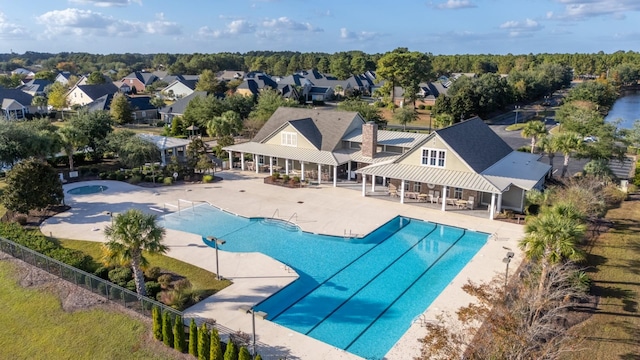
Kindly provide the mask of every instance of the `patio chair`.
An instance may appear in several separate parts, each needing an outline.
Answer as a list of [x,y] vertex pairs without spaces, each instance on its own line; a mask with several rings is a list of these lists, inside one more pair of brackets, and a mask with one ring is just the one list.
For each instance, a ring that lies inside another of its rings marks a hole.
[[438,203],[439,201],[440,192],[438,191],[434,191],[433,196],[431,199],[431,203]]
[[474,208],[474,201],[471,199],[474,197],[470,197],[470,201],[469,199],[466,204],[466,208],[470,209],[471,210],[475,209]]

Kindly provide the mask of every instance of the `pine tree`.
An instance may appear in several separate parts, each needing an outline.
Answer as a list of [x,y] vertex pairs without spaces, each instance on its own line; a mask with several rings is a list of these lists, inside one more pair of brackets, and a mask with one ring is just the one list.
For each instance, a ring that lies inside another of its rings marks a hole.
[[221,343],[219,334],[216,328],[213,328],[211,332],[210,345],[210,355],[209,360],[223,360],[223,355]]
[[227,344],[227,347],[224,356],[224,360],[238,360],[238,356],[235,345],[230,339]]
[[198,332],[198,357],[197,355],[198,360],[209,360],[210,346],[210,338],[209,331],[207,327],[206,323],[203,323]]
[[257,354],[254,360],[262,360],[262,358],[260,354]]
[[156,306],[155,305],[152,309],[153,328],[153,335],[156,340],[161,341],[162,341],[163,337],[162,330],[162,318],[160,308]]
[[183,353],[187,350],[186,345],[184,329],[184,324],[182,318],[178,315],[175,319],[173,330],[174,342],[174,349],[182,353]]
[[244,346],[243,345],[240,349],[239,353],[238,360],[251,360],[251,355],[248,349]]
[[192,318],[190,323],[189,344],[189,354],[193,356],[197,357],[198,352],[197,349],[198,333],[198,329],[194,319]]
[[172,321],[169,313],[168,312],[164,312],[162,316],[162,340],[165,345],[169,347],[173,347],[173,342]]

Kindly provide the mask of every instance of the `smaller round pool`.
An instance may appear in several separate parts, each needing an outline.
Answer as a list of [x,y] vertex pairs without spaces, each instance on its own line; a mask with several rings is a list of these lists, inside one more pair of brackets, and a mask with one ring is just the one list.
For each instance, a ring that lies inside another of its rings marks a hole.
[[103,185],[92,185],[88,186],[83,186],[72,189],[67,191],[67,193],[75,195],[82,195],[98,193],[103,192],[108,189],[108,187]]

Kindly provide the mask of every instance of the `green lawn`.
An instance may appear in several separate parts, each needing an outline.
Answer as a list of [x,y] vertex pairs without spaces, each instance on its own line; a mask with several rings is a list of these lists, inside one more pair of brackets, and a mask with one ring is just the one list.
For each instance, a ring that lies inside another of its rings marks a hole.
[[600,297],[597,311],[594,315],[574,329],[575,334],[585,338],[584,343],[579,345],[580,351],[564,357],[571,360],[606,359],[627,360],[640,359],[640,309],[638,304],[640,300],[640,201],[625,201],[620,208],[609,211],[606,218],[614,222],[614,228],[603,234],[595,241],[588,257],[589,265],[593,267],[589,273],[593,281],[592,293]]
[[118,312],[97,309],[68,313],[62,310],[59,299],[47,291],[21,288],[15,281],[15,266],[6,262],[0,262],[0,303],[2,307],[0,314],[0,345],[1,353],[0,358],[7,359],[173,359],[180,355],[172,355],[169,351],[148,340],[149,325]]
[[[228,280],[217,281],[215,274],[198,267],[164,255],[154,255],[144,254],[151,266],[156,266],[162,269],[178,274],[187,278],[192,284],[194,290],[202,290],[212,294],[230,285],[232,283]],[[63,247],[79,250],[94,258],[94,260],[99,261],[102,255],[101,243],[97,242],[63,239],[58,239]]]
[[[0,195],[2,194],[2,190],[6,187],[6,183],[3,178],[1,181],[0,179]],[[7,212],[6,208],[0,204],[0,218]]]

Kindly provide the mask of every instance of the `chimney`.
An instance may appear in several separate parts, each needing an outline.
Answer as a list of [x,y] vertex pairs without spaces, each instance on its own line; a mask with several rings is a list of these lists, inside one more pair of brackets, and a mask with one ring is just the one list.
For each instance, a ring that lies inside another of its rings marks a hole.
[[375,122],[371,121],[366,123],[362,125],[362,145],[361,149],[363,157],[374,158],[377,151],[377,134],[378,126]]

